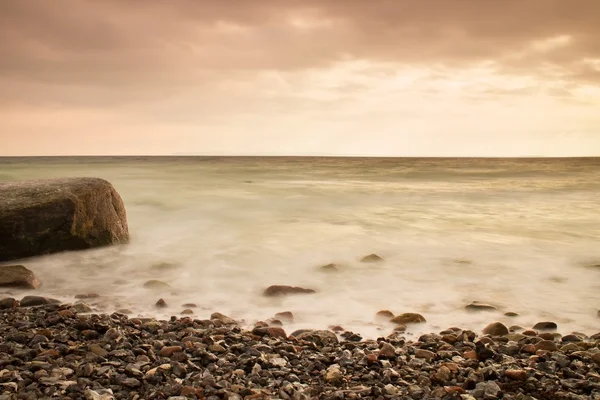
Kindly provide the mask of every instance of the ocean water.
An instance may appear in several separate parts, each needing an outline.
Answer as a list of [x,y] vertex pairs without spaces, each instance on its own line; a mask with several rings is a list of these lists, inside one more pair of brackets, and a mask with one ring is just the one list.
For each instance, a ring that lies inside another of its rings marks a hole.
[[[195,317],[206,318],[215,310],[250,323],[272,317],[278,311],[293,311],[296,321],[285,329],[324,328],[336,324],[370,338],[390,334],[393,326],[374,320],[377,310],[423,313],[428,323],[409,327],[409,335],[456,326],[480,331],[488,322],[499,321],[529,327],[542,319],[558,322],[560,332],[600,332],[600,268],[589,267],[600,262],[600,159],[366,159],[354,158],[98,157],[94,158],[0,158],[0,180],[86,176],[101,177],[113,183],[125,202],[132,241],[129,245],[47,256],[23,262],[44,281],[40,293],[72,302],[77,293],[98,292],[102,297],[89,301],[96,309],[108,312],[127,307],[133,315],[166,317],[180,314],[183,303],[196,303]],[[315,288],[316,294],[273,299],[262,297],[262,291],[272,283]],[[497,305],[499,312],[470,313],[463,307],[473,300]],[[173,288],[160,293],[142,287],[150,278],[165,281]],[[381,263],[360,263],[361,257],[375,252],[386,260]],[[339,273],[324,274],[318,267],[332,262],[340,265]],[[158,311],[153,303],[163,297],[170,307]],[[520,314],[515,319],[502,315],[508,310]],[[3,290],[13,296],[25,293]]]

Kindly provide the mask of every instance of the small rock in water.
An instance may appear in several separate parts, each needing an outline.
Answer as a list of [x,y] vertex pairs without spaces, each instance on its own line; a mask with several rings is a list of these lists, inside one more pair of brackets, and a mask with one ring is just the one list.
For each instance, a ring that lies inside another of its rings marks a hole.
[[550,351],[554,351],[558,350],[557,347],[556,343],[554,341],[546,340],[542,340],[536,344],[535,345],[535,349],[536,351],[541,350]]
[[384,259],[378,255],[374,253],[368,255],[363,257],[361,260],[361,262],[366,263],[371,263],[380,262],[384,261]]
[[496,336],[500,336],[505,335],[509,333],[509,329],[503,324],[499,322],[495,322],[488,325],[483,329],[483,333],[486,335]]
[[186,303],[181,306],[184,308],[197,308],[197,305],[194,303]]
[[161,298],[161,299],[158,300],[155,305],[158,308],[164,308],[168,307],[168,306],[165,300]]
[[499,309],[498,308],[492,305],[475,301],[473,302],[472,302],[466,306],[465,307],[466,310],[471,311],[496,311]]
[[533,326],[533,329],[536,330],[557,330],[557,324],[553,322],[539,322]]
[[394,318],[394,314],[389,310],[381,310],[376,313],[376,318],[388,320],[388,321]]
[[149,289],[155,290],[170,289],[171,287],[170,285],[162,281],[158,280],[150,280],[146,282],[145,282],[143,286],[144,288]]
[[122,308],[115,311],[118,313],[125,314],[133,314],[133,311],[129,309],[125,308]]
[[264,290],[263,295],[267,297],[273,297],[290,295],[297,294],[309,294],[316,293],[316,291],[312,289],[309,289],[284,285],[273,285],[268,287],[268,288]]
[[75,295],[75,299],[91,299],[100,297],[101,296],[97,293],[87,293],[83,294],[79,294]]
[[0,287],[8,287],[30,289],[37,289],[41,284],[39,280],[32,271],[21,265],[0,266]]
[[78,304],[74,304],[73,307],[77,313],[89,313],[93,311],[91,307],[88,305],[84,303],[76,303]]
[[512,312],[508,312],[504,313],[505,316],[510,317],[518,317],[519,315],[518,313]]
[[321,272],[325,272],[329,273],[334,272],[339,272],[339,268],[336,264],[332,263],[324,265],[318,268]]
[[293,313],[289,311],[284,311],[286,312],[280,312],[275,314],[275,318],[283,322],[288,323],[293,323],[294,321],[294,317]]
[[391,319],[392,324],[393,323],[407,325],[405,324],[425,323],[426,319],[420,314],[416,313],[403,313]]
[[190,315],[194,314],[194,311],[191,309],[185,309],[180,313],[183,315]]

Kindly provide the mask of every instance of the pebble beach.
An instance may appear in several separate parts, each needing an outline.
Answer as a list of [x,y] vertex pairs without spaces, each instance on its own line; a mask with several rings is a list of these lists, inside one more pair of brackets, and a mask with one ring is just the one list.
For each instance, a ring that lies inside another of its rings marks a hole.
[[[121,313],[103,314],[77,313],[86,310],[83,304],[60,304],[44,297],[28,296],[20,301],[9,299],[0,300],[0,399],[81,399],[98,400],[121,399],[361,399],[520,399],[600,399],[600,334],[591,336],[576,333],[561,335],[556,324],[549,322],[537,324],[535,329],[511,329],[499,323],[492,323],[479,332],[452,328],[410,339],[400,330],[386,337],[366,340],[356,334],[326,330],[304,330],[288,332],[283,321],[259,322],[251,329],[242,329],[238,322],[220,313],[214,313],[204,319],[174,316],[169,321],[150,318],[131,318]],[[279,317],[289,320],[293,318],[290,312]]]

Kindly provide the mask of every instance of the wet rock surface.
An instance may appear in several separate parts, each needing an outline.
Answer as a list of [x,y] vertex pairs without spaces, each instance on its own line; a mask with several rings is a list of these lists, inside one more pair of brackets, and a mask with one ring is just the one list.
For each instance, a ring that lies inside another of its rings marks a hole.
[[5,261],[71,250],[80,250],[129,242],[129,236],[125,208],[120,196],[109,182],[96,178],[66,178],[64,179],[31,180],[0,183],[0,261]]
[[209,319],[172,318],[168,321],[134,318],[118,313],[109,315],[79,314],[73,305],[50,303],[25,308],[7,300],[11,307],[0,311],[0,399],[7,399],[359,399],[505,399],[509,400],[556,399],[600,399],[600,338],[576,334],[552,336],[505,334],[501,328],[497,336],[478,336],[474,332],[454,328],[413,338],[399,333],[373,340],[361,340],[351,334],[338,335],[328,330],[303,330],[287,334],[283,328],[258,325],[251,331],[242,330],[230,317],[214,312]]

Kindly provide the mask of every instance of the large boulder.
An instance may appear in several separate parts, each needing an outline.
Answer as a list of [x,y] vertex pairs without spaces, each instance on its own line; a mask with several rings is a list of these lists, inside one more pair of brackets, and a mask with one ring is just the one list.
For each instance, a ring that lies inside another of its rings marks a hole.
[[11,265],[7,266],[0,266],[0,287],[9,287],[31,289],[36,289],[40,286],[40,282],[33,272],[22,265]]
[[80,250],[128,242],[129,236],[125,207],[120,196],[109,182],[96,178],[66,178],[64,179],[16,181],[0,183],[0,261],[10,260],[70,250]]

